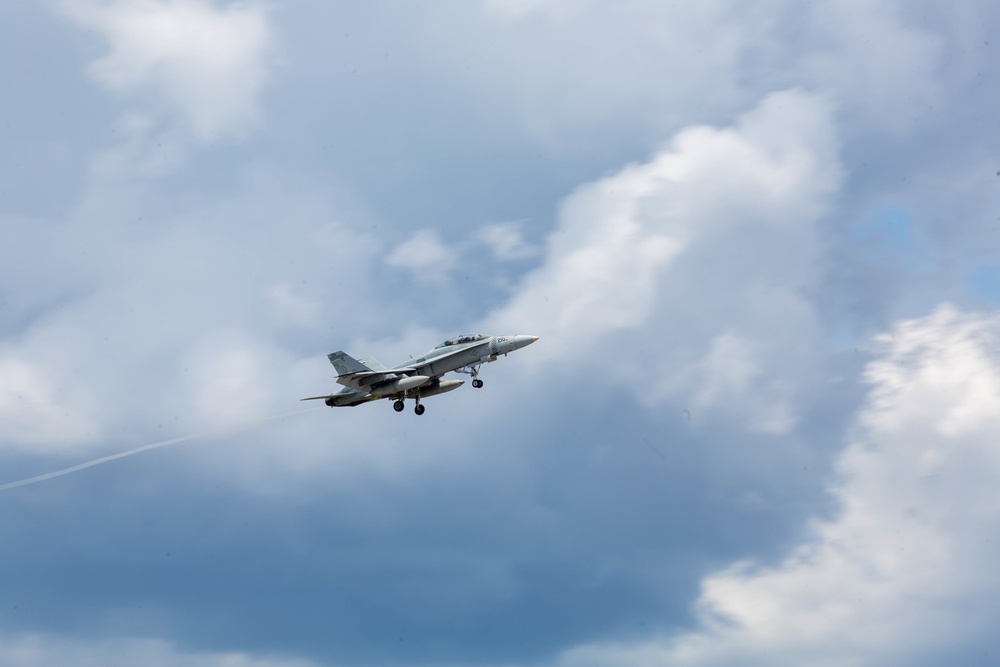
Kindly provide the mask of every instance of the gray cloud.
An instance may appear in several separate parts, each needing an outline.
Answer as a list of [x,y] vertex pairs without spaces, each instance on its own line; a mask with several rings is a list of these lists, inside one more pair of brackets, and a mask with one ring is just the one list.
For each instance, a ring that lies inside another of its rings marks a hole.
[[[287,412],[334,386],[324,353],[340,348],[395,363],[467,328],[543,335],[536,345],[484,369],[488,387],[436,399],[420,420],[379,404],[313,413],[184,443],[5,493],[1,663],[66,662],[60,649],[100,661],[207,665],[659,663],[687,646],[694,664],[708,664],[724,650],[754,654],[768,630],[806,618],[834,632],[858,628],[856,609],[829,611],[878,567],[865,544],[903,552],[878,602],[900,621],[890,631],[928,628],[927,604],[894,613],[921,581],[941,593],[944,624],[922,647],[940,663],[962,662],[991,640],[973,621],[992,604],[958,580],[928,572],[911,539],[925,531],[934,544],[968,546],[960,520],[933,515],[905,482],[917,464],[886,429],[890,415],[929,448],[976,454],[992,363],[980,366],[974,315],[923,316],[942,300],[967,301],[966,271],[996,260],[987,235],[995,213],[995,59],[983,43],[998,15],[988,3],[769,3],[749,9],[732,4],[542,2],[378,6],[319,3],[93,2],[59,10],[68,22],[4,6],[4,24],[58,46],[43,58],[23,40],[4,41],[14,63],[22,52],[33,76],[0,72],[24,104],[4,107],[0,175],[0,452],[7,481],[137,446]],[[903,391],[881,407],[862,385],[866,362],[878,386],[911,385],[934,397],[963,371],[970,379],[944,407]],[[401,249],[427,229],[450,268],[437,283],[411,280],[426,259]],[[771,643],[776,655],[821,658],[831,639],[817,632],[808,643]],[[850,503],[915,533],[858,532]],[[948,472],[975,492],[996,472],[981,464]],[[901,658],[876,634],[847,657]],[[823,581],[819,603],[785,591],[808,573]],[[523,220],[517,244],[502,243],[488,221]],[[773,624],[742,602],[748,595],[778,606]],[[968,499],[957,486],[931,488],[944,507]],[[864,333],[894,330],[897,342],[874,350]],[[859,460],[849,429],[875,454]],[[272,66],[279,35],[285,66]],[[917,340],[912,358],[893,346]]]

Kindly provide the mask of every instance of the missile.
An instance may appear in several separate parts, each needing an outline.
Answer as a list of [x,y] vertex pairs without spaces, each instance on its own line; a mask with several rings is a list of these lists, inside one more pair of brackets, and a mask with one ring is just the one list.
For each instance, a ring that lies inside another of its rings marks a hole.
[[423,398],[437,395],[451,391],[464,384],[464,380],[437,380],[420,388],[419,393],[420,397]]
[[430,381],[430,376],[414,375],[393,380],[372,388],[369,393],[373,396],[383,396],[395,394],[411,390],[422,386]]

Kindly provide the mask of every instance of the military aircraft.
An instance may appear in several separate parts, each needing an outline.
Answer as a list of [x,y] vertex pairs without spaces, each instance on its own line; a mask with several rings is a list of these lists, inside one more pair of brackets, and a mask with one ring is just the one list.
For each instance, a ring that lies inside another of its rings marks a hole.
[[356,359],[341,350],[330,354],[328,358],[338,372],[337,382],[346,388],[335,394],[305,398],[300,400],[324,400],[327,406],[354,406],[378,399],[392,399],[394,411],[400,412],[405,408],[404,400],[412,397],[415,401],[415,413],[420,416],[426,411],[421,399],[451,391],[464,384],[464,380],[445,380],[441,377],[450,371],[472,375],[472,387],[483,388],[483,381],[478,378],[480,366],[497,360],[501,356],[522,348],[538,340],[535,335],[492,336],[479,333],[461,335],[447,340],[420,356],[388,370],[372,357]]

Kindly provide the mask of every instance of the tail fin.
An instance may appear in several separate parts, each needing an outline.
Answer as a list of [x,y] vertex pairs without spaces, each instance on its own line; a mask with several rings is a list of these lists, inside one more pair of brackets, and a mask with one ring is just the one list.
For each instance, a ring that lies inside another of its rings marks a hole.
[[328,355],[328,359],[338,372],[339,376],[344,376],[359,373],[372,372],[373,369],[342,351],[338,351]]

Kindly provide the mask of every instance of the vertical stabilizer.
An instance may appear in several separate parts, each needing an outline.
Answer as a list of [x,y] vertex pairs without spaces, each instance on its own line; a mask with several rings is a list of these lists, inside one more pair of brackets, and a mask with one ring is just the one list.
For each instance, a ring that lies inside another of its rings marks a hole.
[[343,376],[358,373],[371,372],[373,369],[342,351],[338,351],[328,355],[329,361],[337,370],[339,376]]

